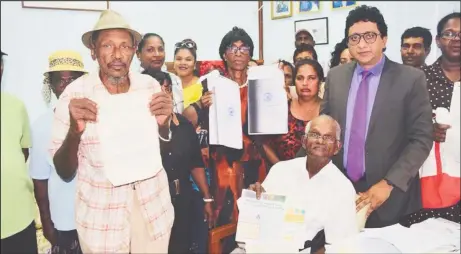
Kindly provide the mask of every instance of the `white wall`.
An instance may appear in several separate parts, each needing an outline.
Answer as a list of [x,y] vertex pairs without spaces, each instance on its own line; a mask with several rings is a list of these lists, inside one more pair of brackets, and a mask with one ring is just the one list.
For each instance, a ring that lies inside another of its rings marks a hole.
[[[83,56],[86,69],[93,70],[98,66],[90,58],[89,50],[84,47],[81,41],[81,35],[85,32],[92,29],[99,17],[100,12],[34,9],[26,9],[21,7],[21,1],[5,2],[1,1],[1,50],[9,54],[4,59],[4,73],[2,83],[2,89],[14,94],[23,100],[26,104],[31,121],[35,120],[46,108],[41,96],[43,73],[48,68],[48,57],[53,51],[63,49],[70,49],[79,51]],[[161,35],[165,40],[167,53],[166,60],[170,62],[173,58],[174,43],[186,38],[192,38],[198,45],[198,59],[215,60],[220,59],[218,51],[221,40],[226,33],[234,26],[242,27],[249,33],[255,44],[259,45],[258,38],[258,31],[257,2],[178,2],[174,1],[162,2],[124,2],[110,1],[110,8],[122,14],[128,21],[132,27],[141,33],[155,32]],[[139,71],[139,63],[136,58],[131,66],[134,71]],[[258,60],[258,49],[256,45],[254,55]]]
[[[325,1],[321,1],[321,11],[307,14],[299,14],[295,10],[292,17],[283,19],[271,20],[271,6],[270,2],[264,2],[264,58],[265,62],[273,62],[280,58],[291,61],[294,50],[294,21],[324,17],[328,17],[329,29],[329,45],[319,45],[315,47],[319,57],[319,61],[325,69],[330,59],[330,54],[334,49],[335,44],[341,41],[344,36],[345,22],[350,9],[340,10],[331,10],[331,2]],[[365,1],[361,3],[377,7],[382,12],[388,27],[388,40],[386,54],[389,58],[397,62],[401,62],[400,51],[400,38],[402,33],[408,28],[415,26],[420,26],[428,28],[435,38],[437,24],[440,19],[447,14],[460,9],[459,2],[438,2],[434,1],[424,2],[419,1],[417,2],[397,1],[391,2]],[[438,53],[434,41],[431,54],[426,61],[431,64],[436,58]],[[294,8],[297,1],[293,1]]]

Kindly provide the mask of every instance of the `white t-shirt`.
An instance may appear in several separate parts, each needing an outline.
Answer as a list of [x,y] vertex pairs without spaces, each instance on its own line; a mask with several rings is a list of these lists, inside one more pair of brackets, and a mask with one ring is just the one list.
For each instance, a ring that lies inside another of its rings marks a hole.
[[262,185],[266,192],[287,196],[287,203],[304,204],[300,209],[305,209],[306,213],[305,222],[306,223],[305,240],[312,240],[318,232],[324,229],[327,244],[331,244],[359,233],[356,220],[356,207],[355,203],[356,193],[352,184],[343,174],[331,161],[313,177],[310,179],[306,167],[306,157],[302,157],[286,161],[281,161],[273,166]]

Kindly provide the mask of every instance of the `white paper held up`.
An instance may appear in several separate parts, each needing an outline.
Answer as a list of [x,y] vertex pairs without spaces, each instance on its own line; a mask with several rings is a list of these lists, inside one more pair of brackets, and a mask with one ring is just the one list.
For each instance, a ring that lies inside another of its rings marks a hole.
[[153,177],[162,169],[162,164],[158,134],[158,125],[155,116],[152,116],[149,110],[148,105],[152,95],[143,91],[134,91],[123,94],[99,96],[96,102],[98,106],[98,120],[96,124],[96,129],[99,137],[100,145],[100,154],[104,172],[109,181],[115,186],[120,186]]
[[212,76],[207,78],[209,89],[213,91],[213,102],[209,110],[209,126],[210,144],[215,145],[221,145],[236,149],[242,149],[243,145],[241,111],[240,89],[237,83],[227,78],[220,76]]
[[249,69],[248,74],[248,131],[250,135],[282,134],[286,134],[288,131],[288,105],[286,97],[286,92],[284,88],[284,75],[277,65],[270,65],[268,66],[256,66]]

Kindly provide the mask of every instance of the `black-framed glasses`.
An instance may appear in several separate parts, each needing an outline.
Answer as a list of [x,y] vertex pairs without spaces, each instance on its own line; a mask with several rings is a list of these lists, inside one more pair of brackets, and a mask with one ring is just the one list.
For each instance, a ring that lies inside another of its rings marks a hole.
[[351,35],[347,37],[347,42],[349,46],[354,46],[360,43],[361,39],[363,38],[367,44],[371,44],[375,42],[379,33],[371,32],[366,32],[364,33],[360,33],[362,34],[356,33]]
[[456,38],[461,39],[461,32],[447,31],[443,31],[445,32],[442,32],[440,37],[444,39],[452,40]]
[[241,47],[235,46],[230,46],[226,49],[231,53],[233,54],[237,54],[237,52],[240,52],[242,54],[249,54],[250,48],[251,47],[245,46],[239,46]]
[[306,133],[308,134],[303,135],[303,143],[305,142],[306,138],[311,140],[315,140],[324,139],[322,140],[326,143],[333,144],[337,141],[336,137],[329,135],[321,135],[317,133],[313,132]]
[[175,44],[175,48],[177,49],[178,48],[185,48],[192,49],[196,48],[196,44],[194,42],[190,41],[187,41],[183,42],[179,42]]

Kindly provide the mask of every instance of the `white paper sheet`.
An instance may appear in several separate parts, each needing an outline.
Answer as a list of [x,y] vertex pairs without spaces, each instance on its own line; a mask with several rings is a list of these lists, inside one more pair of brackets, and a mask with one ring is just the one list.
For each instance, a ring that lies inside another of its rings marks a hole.
[[255,66],[248,70],[248,122],[249,134],[254,135],[279,134],[286,134],[288,131],[288,105],[286,97],[286,92],[284,88],[284,73],[275,65],[271,65],[267,66]]
[[163,167],[161,157],[158,136],[158,125],[155,116],[152,116],[148,107],[152,94],[148,94],[144,91],[124,93],[123,94],[99,96],[96,102],[98,105],[98,117],[96,127],[100,143],[100,154],[104,172],[109,181],[115,186],[123,185],[146,179],[154,176]]
[[241,198],[237,202],[239,209],[239,214],[236,237],[236,241],[245,243],[245,248],[248,253],[288,253],[297,252],[304,246],[304,239],[302,238],[305,226],[305,211],[300,209],[294,209],[286,206],[286,196],[263,193],[260,200],[256,200],[255,192],[243,189]]
[[239,86],[233,81],[221,76],[212,76],[208,78],[208,86],[209,90],[213,91],[213,102],[209,110],[209,132],[210,138],[209,143],[215,145],[221,145],[232,148],[238,149],[242,149],[243,145],[241,111],[241,106]]

